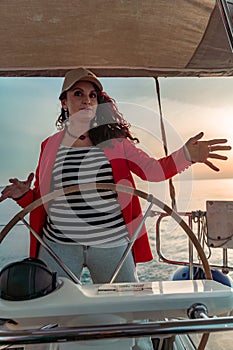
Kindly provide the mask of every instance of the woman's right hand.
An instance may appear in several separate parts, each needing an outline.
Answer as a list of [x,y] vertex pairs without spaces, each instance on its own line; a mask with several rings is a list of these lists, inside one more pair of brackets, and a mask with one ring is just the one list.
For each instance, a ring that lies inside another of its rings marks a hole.
[[0,202],[8,198],[16,199],[22,197],[30,189],[31,183],[34,177],[34,173],[30,173],[26,181],[21,181],[16,178],[12,179],[9,179],[9,183],[10,181],[11,185],[6,186],[1,193],[0,200]]

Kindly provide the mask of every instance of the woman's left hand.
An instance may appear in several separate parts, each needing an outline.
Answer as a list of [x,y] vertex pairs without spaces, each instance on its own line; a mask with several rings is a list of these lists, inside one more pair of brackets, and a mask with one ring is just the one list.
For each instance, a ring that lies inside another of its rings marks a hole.
[[206,141],[198,141],[203,137],[204,133],[202,132],[201,132],[187,141],[185,145],[185,153],[186,157],[189,161],[196,162],[204,163],[213,170],[215,171],[219,171],[220,169],[215,166],[212,162],[207,159],[211,158],[223,160],[227,160],[227,156],[220,155],[214,152],[219,151],[224,151],[231,150],[231,146],[221,145],[219,144],[224,144],[228,141],[225,139],[214,139]]

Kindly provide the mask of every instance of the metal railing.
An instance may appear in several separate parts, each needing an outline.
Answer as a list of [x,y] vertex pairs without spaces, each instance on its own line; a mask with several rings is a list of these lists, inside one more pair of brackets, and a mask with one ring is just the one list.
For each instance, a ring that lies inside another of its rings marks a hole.
[[[180,266],[190,266],[190,276],[192,280],[193,269],[191,269],[195,266],[202,267],[202,264],[197,261],[194,261],[193,246],[191,240],[188,240],[188,261],[176,260],[169,259],[162,253],[161,244],[162,240],[161,239],[161,223],[163,219],[169,217],[169,215],[165,213],[160,213],[157,219],[156,224],[156,251],[158,255],[159,261],[169,264]],[[210,264],[211,268],[221,269],[224,273],[228,273],[229,271],[233,271],[233,267],[229,265],[228,260],[228,248],[222,248],[222,265],[216,264]],[[188,222],[188,226],[194,231],[193,226],[193,212],[177,212],[182,217],[186,217]]]
[[91,326],[72,327],[45,329],[22,330],[8,331],[0,331],[0,345],[10,345],[35,344],[77,341],[103,339],[123,338],[152,337],[172,335],[220,332],[233,331],[233,317],[222,317],[220,318],[209,318],[190,320],[176,320],[168,321],[150,322],[142,324],[133,323]]

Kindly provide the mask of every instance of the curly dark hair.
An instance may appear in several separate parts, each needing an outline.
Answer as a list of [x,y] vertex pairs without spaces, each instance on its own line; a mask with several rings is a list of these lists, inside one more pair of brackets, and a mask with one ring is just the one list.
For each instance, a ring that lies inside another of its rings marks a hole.
[[[129,132],[130,125],[123,117],[123,116],[119,111],[114,100],[110,97],[104,92],[99,90],[97,86],[95,87],[97,94],[98,105],[96,113],[96,117],[95,122],[97,123],[97,127],[93,125],[94,121],[91,122],[89,133],[89,136],[93,144],[93,146],[109,140],[116,138],[127,138],[135,143],[139,143],[138,138],[133,137],[130,131]],[[56,127],[60,130],[64,129],[64,122],[66,119],[65,112],[63,108],[61,108],[61,113],[58,118],[56,122]],[[60,96],[60,100],[66,98],[66,91]]]

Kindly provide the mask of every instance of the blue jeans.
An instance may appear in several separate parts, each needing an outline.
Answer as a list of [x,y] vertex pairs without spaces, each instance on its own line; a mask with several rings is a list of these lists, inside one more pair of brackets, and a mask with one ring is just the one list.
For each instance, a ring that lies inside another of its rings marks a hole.
[[[110,280],[127,246],[127,243],[123,245],[106,248],[94,246],[70,245],[53,242],[44,237],[45,242],[59,257],[68,268],[79,278],[80,278],[84,265],[89,269],[93,283],[108,283]],[[115,281],[113,282],[137,282],[138,280],[136,273],[135,263],[134,262],[132,253],[130,252],[119,273]],[[68,277],[66,273],[41,245],[39,253],[39,258],[45,261],[52,270],[57,271],[58,276],[64,277]]]

